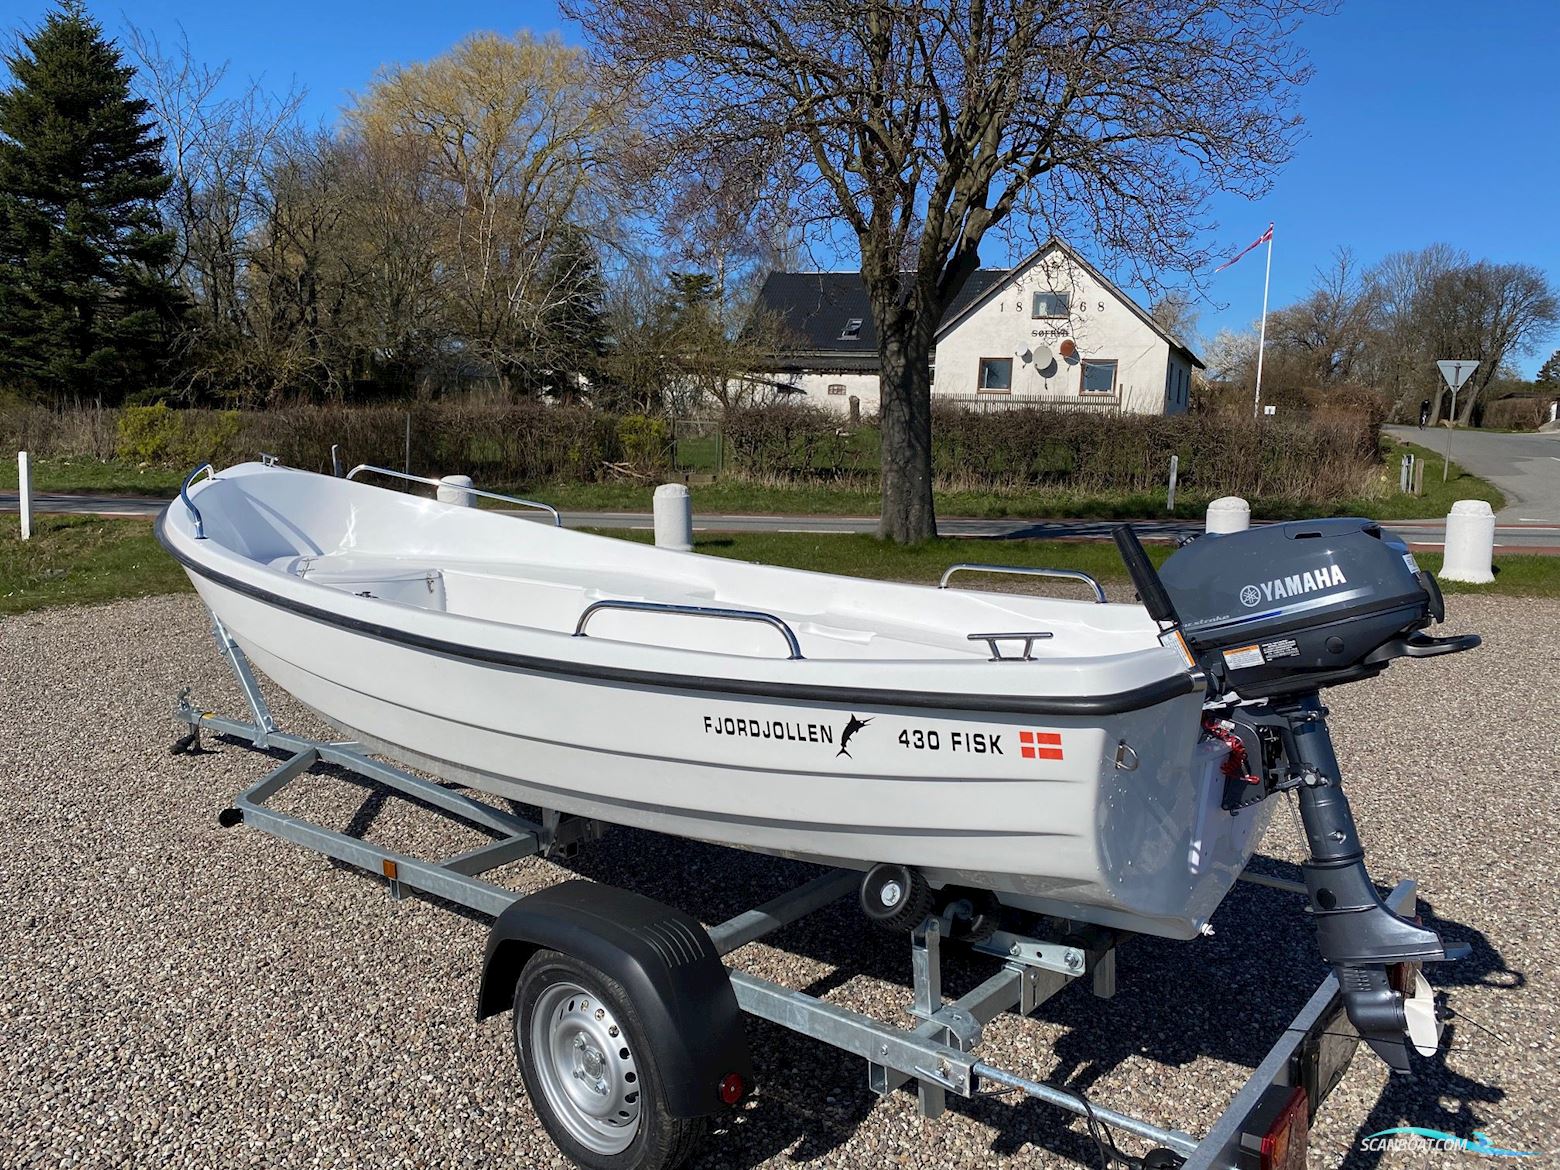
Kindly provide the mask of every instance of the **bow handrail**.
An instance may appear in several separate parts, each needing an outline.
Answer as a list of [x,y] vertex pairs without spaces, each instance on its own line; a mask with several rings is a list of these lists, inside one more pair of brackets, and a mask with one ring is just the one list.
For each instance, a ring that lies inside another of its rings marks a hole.
[[200,540],[206,539],[202,515],[187,492],[202,472],[207,473],[212,480],[216,479],[213,465],[209,462],[196,467],[184,480],[180,489],[180,497],[193,519],[194,525],[194,538]]
[[[545,511],[551,514],[555,526],[562,527],[561,515],[555,507],[541,502],[489,491],[482,489],[460,485],[457,490],[488,498]],[[360,472],[366,471],[402,480],[430,485],[436,488],[454,486],[432,477],[418,476],[373,465],[361,464],[351,469],[344,478],[351,480]]]

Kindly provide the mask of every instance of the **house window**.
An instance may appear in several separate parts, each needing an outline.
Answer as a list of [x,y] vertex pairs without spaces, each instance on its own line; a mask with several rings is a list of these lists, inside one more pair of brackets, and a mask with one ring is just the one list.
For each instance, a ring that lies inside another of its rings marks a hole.
[[846,386],[843,384],[829,384],[827,390],[828,395],[833,396],[844,396],[846,393]]
[[977,390],[984,392],[994,392],[1005,393],[1011,391],[1012,371],[1012,358],[980,358],[979,364]]
[[848,319],[840,336],[840,340],[859,340],[862,331],[864,319],[858,318]]
[[1117,360],[1085,360],[1082,364],[1082,376],[1081,389],[1083,394],[1112,394],[1116,391]]
[[1070,294],[1046,291],[1034,293],[1032,314],[1032,318],[1060,318],[1069,316],[1070,302]]

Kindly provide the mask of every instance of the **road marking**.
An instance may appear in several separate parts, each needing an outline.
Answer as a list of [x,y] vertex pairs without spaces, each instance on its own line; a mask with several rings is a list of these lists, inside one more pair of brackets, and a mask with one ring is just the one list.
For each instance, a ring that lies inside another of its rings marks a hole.
[[829,535],[840,534],[840,530],[836,529],[799,529],[781,528],[773,530],[778,533],[787,534],[816,534]]

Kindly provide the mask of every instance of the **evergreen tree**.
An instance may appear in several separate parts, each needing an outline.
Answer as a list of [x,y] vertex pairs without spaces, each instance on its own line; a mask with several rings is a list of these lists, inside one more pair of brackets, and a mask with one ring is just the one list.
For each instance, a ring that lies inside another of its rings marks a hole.
[[580,390],[580,376],[593,383],[600,377],[600,364],[606,348],[605,286],[596,249],[586,232],[572,225],[564,226],[540,281],[545,308],[537,327],[536,352],[539,360],[533,383],[547,396],[572,399]]
[[1556,350],[1546,361],[1538,372],[1536,382],[1548,384],[1560,383],[1560,350]]
[[147,116],[150,104],[131,95],[132,71],[79,0],[65,0],[5,58],[13,83],[0,92],[0,381],[44,401],[95,400],[115,403],[155,382],[178,300],[163,270],[173,251],[173,235],[162,230],[156,205],[171,183],[159,156],[164,142]]

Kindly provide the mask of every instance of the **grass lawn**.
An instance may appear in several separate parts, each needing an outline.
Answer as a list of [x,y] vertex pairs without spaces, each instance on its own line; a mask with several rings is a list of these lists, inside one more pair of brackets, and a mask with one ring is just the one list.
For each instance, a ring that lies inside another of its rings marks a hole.
[[[190,587],[183,571],[154,541],[150,520],[82,517],[43,517],[36,523],[33,540],[21,543],[16,519],[0,516],[0,615],[58,606],[185,591]],[[703,554],[869,578],[934,583],[949,565],[962,561],[981,561],[1033,567],[1071,568],[1089,572],[1104,584],[1113,600],[1128,600],[1132,593],[1112,542],[940,539],[909,547],[884,544],[870,536],[851,534],[737,533],[696,537],[695,550]],[[1486,587],[1444,583],[1446,593],[1491,593],[1519,596],[1560,597],[1560,557],[1503,554],[1496,559],[1497,582]],[[1087,597],[1087,591],[1070,582],[1044,582],[972,574],[962,580],[971,585]],[[614,530],[603,535],[645,542],[652,540],[650,533]],[[1416,554],[1421,566],[1438,572],[1442,556],[1429,552]],[[1158,564],[1173,551],[1167,544],[1149,545],[1149,556]]]
[[1389,437],[1383,437],[1383,456],[1392,485],[1396,485],[1401,459],[1405,453],[1413,454],[1424,463],[1423,482],[1424,494],[1418,497],[1396,493],[1377,502],[1377,507],[1368,513],[1378,519],[1421,519],[1445,517],[1457,500],[1472,499],[1487,501],[1497,513],[1506,505],[1506,498],[1494,485],[1466,471],[1454,461],[1448,466],[1446,481],[1442,479],[1444,460],[1441,454],[1420,445],[1400,442]]
[[35,518],[33,537],[25,543],[19,539],[19,522],[13,515],[0,517],[0,615],[62,605],[91,604],[115,599],[184,591],[190,588],[185,572],[156,544],[150,520],[52,516]]
[[[34,459],[32,463],[32,485],[35,492],[74,492],[92,494],[144,495],[170,498],[177,493],[187,469],[182,470],[151,466],[142,468],[130,463],[89,459]],[[0,490],[16,490],[18,486],[18,468],[13,456],[0,461]]]

